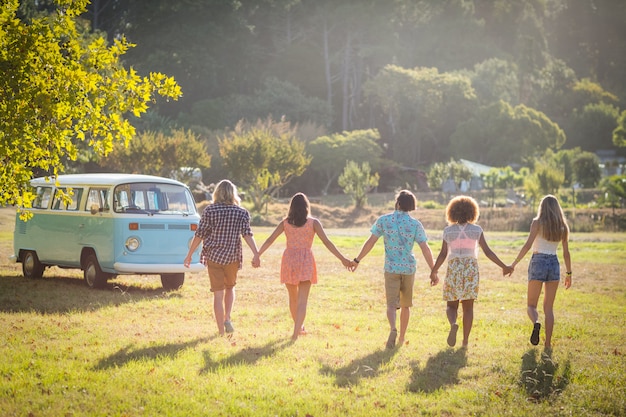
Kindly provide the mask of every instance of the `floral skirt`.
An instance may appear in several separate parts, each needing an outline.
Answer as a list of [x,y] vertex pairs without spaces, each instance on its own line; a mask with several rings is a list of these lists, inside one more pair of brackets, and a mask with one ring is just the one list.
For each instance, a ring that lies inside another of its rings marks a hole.
[[477,259],[472,257],[454,258],[449,261],[443,287],[443,297],[444,301],[451,301],[477,299],[479,286],[479,272]]

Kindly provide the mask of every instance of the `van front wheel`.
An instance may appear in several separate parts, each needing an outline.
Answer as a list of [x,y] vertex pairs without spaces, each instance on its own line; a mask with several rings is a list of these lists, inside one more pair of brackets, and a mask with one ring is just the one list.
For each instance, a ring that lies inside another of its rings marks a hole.
[[83,267],[84,277],[85,281],[89,287],[94,288],[103,288],[107,281],[107,275],[100,268],[97,258],[94,254],[91,254],[86,257]]
[[183,286],[184,280],[184,273],[174,273],[172,274],[162,274],[161,277],[162,287],[166,290],[176,290]]
[[29,278],[42,278],[45,267],[39,260],[36,252],[32,251],[28,251],[24,253],[22,261],[22,268],[24,277]]

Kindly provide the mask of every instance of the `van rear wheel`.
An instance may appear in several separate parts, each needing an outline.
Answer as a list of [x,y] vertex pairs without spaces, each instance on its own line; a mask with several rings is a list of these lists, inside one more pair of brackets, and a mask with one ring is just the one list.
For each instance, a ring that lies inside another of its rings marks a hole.
[[89,254],[85,259],[83,267],[84,279],[88,286],[92,288],[103,288],[106,284],[108,275],[102,271],[99,265],[97,258],[94,254]]
[[176,290],[183,286],[184,280],[184,273],[174,273],[172,274],[162,274],[161,277],[162,287],[166,290]]
[[39,260],[37,255],[35,251],[26,251],[23,256],[22,263],[22,269],[24,277],[33,279],[42,278],[45,267]]

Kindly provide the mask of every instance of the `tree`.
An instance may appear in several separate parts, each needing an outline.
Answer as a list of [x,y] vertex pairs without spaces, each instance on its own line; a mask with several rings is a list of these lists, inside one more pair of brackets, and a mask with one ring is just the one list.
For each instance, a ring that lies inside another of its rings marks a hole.
[[56,1],[57,9],[50,14],[39,15],[26,22],[16,18],[19,1],[6,0],[0,10],[0,152],[2,156],[0,205],[15,204],[25,209],[25,218],[34,196],[27,185],[33,174],[55,176],[64,171],[64,159],[76,160],[78,142],[86,142],[95,153],[104,157],[112,150],[115,142],[128,143],[134,133],[134,129],[125,117],[129,114],[140,115],[148,109],[148,105],[157,95],[177,99],[181,94],[180,88],[172,78],[156,72],[142,78],[132,69],[125,69],[120,58],[132,46],[122,37],[109,46],[103,38],[98,36],[84,36],[85,28],[78,16],[85,10],[86,0]]
[[619,109],[615,106],[604,103],[598,103],[596,104],[587,104],[582,109],[574,111],[566,128],[567,142],[567,147],[579,147],[584,150],[593,152],[599,150],[614,149],[613,134],[618,125],[619,113]]
[[544,153],[546,149],[559,149],[565,141],[565,136],[563,131],[543,113],[523,105],[513,107],[507,103],[500,101],[487,106],[482,107],[468,120],[457,125],[456,131],[451,138],[451,147],[452,153],[455,157],[469,159],[489,165],[501,166],[507,164],[523,162],[528,159]]
[[355,131],[338,133],[327,136],[322,136],[314,140],[307,145],[307,149],[312,158],[311,164],[309,169],[321,177],[325,183],[322,189],[322,194],[326,195],[333,182],[338,178],[342,171],[345,161],[351,160],[357,163],[368,162],[373,169],[378,170],[380,165],[380,158],[383,151],[378,143],[380,136],[378,132],[374,130],[357,130]]
[[305,144],[297,138],[295,129],[287,121],[275,122],[270,118],[252,125],[242,120],[235,128],[219,140],[219,149],[223,164],[233,181],[241,184],[247,192],[253,203],[253,210],[260,211],[269,198],[274,195],[295,176],[301,175],[309,164],[311,159],[305,152]]
[[623,111],[620,116],[618,120],[618,124],[613,133],[613,141],[614,145],[621,147],[626,147],[626,111]]
[[429,187],[434,190],[441,190],[445,181],[452,180],[456,187],[462,180],[469,181],[472,176],[472,171],[462,163],[452,159],[445,163],[439,162],[432,165],[427,175]]
[[467,120],[474,108],[476,98],[468,77],[462,75],[447,73],[441,73],[435,68],[425,68],[407,69],[389,64],[367,83],[366,96],[380,107],[385,118],[385,129],[381,129],[381,135],[388,138],[389,158],[406,166],[413,166],[430,162],[448,154],[448,146],[450,138],[459,120]]
[[126,146],[120,143],[116,143],[113,150],[108,157],[101,160],[100,165],[105,168],[117,172],[140,173],[171,177],[174,171],[187,167],[204,169],[209,167],[211,158],[206,151],[204,143],[199,140],[198,136],[191,132],[180,129],[174,131],[169,135],[162,132],[145,131],[139,134]]
[[339,185],[343,188],[345,194],[350,195],[357,209],[363,208],[367,203],[367,193],[369,192],[378,185],[379,177],[378,173],[371,174],[369,163],[365,162],[360,165],[353,161],[347,161],[346,165],[343,172],[340,176],[338,180]]
[[532,171],[531,175],[526,177],[524,181],[524,186],[531,200],[539,200],[543,195],[552,194],[557,194],[559,188],[563,182],[564,178],[563,172],[548,161],[542,160],[537,160]]
[[593,188],[597,186],[601,179],[602,173],[600,166],[600,161],[597,155],[589,152],[582,152],[577,155],[573,161],[574,179],[585,188]]

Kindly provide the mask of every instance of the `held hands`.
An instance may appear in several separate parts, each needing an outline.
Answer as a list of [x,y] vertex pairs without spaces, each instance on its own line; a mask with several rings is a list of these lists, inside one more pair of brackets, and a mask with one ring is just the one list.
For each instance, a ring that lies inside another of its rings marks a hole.
[[341,261],[344,267],[348,270],[352,272],[354,272],[353,264],[355,264],[355,263],[344,256],[342,256]]
[[503,276],[507,276],[508,274],[509,278],[514,271],[514,266],[513,264],[509,266],[504,266],[506,267],[502,268],[503,274]]
[[430,274],[430,285],[432,286],[436,286],[439,282],[439,278],[437,272],[438,271],[432,270]]
[[255,254],[253,258],[251,263],[252,265],[252,267],[257,268],[261,266],[260,257],[260,255],[259,254]]

